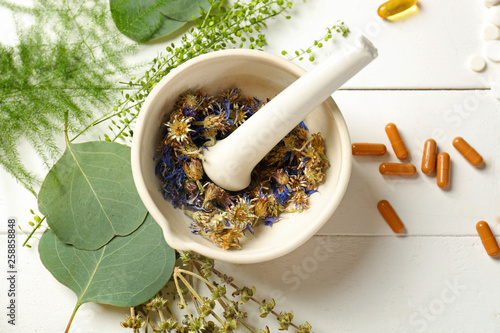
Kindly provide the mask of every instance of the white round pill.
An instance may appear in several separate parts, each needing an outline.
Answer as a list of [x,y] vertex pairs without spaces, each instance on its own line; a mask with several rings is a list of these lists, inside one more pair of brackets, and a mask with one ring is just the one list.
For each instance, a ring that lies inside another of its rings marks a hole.
[[488,9],[488,18],[490,22],[498,26],[500,26],[500,6],[494,6]]
[[488,25],[483,31],[483,36],[485,40],[496,40],[500,39],[500,28],[495,25]]
[[479,55],[476,55],[472,57],[469,62],[470,69],[476,72],[480,72],[483,71],[486,66],[486,62],[483,57]]
[[500,0],[485,0],[484,2],[487,7],[496,6],[494,5],[500,4]]
[[500,61],[500,41],[491,41],[493,42],[489,42],[487,46],[487,53],[486,53],[488,58],[493,61],[498,62]]

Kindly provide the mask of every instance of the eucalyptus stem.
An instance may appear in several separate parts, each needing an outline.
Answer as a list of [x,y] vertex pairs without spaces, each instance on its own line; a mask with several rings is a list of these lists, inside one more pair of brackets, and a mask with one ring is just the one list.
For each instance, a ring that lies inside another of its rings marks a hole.
[[72,323],[77,311],[79,308],[81,304],[79,303],[78,302],[74,309],[69,321],[66,328],[65,333],[68,333]]

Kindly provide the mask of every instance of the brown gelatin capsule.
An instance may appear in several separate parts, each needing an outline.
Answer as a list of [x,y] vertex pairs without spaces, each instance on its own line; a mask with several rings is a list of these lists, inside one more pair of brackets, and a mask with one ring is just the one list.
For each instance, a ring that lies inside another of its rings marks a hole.
[[495,257],[500,254],[500,248],[487,222],[481,221],[476,224],[476,229],[480,237],[484,247],[489,256]]
[[400,136],[398,129],[394,123],[390,123],[386,125],[385,130],[387,134],[397,158],[401,160],[405,160],[408,156],[409,155],[405,145]]
[[429,139],[425,141],[424,146],[423,152],[421,169],[424,174],[429,175],[433,173],[435,171],[436,167],[436,163],[437,145],[434,139]]
[[379,172],[384,175],[395,176],[399,176],[408,177],[413,176],[416,172],[416,168],[415,166],[411,164],[395,163],[389,163],[385,162],[380,164],[379,168]]
[[481,155],[473,148],[461,137],[457,137],[453,139],[453,145],[472,165],[476,167],[480,167],[483,163],[483,159]]
[[437,184],[440,188],[445,189],[449,186],[450,180],[450,157],[448,153],[444,152],[437,154]]
[[353,143],[352,146],[352,154],[358,156],[375,156],[384,155],[386,152],[386,147],[384,144],[370,143]]
[[377,207],[379,211],[391,228],[395,233],[402,233],[405,229],[405,227],[403,223],[393,208],[387,200],[381,200],[380,202],[379,200]]

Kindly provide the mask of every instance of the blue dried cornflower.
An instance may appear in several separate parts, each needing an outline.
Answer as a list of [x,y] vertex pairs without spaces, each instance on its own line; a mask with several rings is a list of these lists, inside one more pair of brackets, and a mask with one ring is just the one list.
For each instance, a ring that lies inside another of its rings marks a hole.
[[263,102],[258,99],[254,97],[255,98],[247,98],[247,99],[243,101],[243,108],[246,113],[250,116],[251,116],[261,108],[264,104]]
[[272,226],[272,224],[276,222],[282,218],[277,217],[275,218],[270,217],[262,220],[264,221],[264,222],[266,226]]
[[272,182],[272,187],[273,193],[278,200],[278,201],[280,205],[285,205],[289,197],[290,193],[290,189],[285,185],[280,185],[275,181]]
[[[253,227],[260,221],[269,226],[278,221],[282,212],[296,212],[307,208],[308,196],[317,191],[317,187],[324,177],[324,170],[329,164],[325,154],[324,141],[320,134],[314,134],[309,138],[307,126],[303,122],[294,128],[264,159],[252,172],[252,180],[250,186],[242,192],[236,193],[229,192],[217,186],[207,178],[203,171],[201,163],[203,156],[200,151],[222,139],[257,111],[264,103],[255,98],[241,99],[239,90],[235,89],[226,92],[218,99],[199,92],[180,98],[164,129],[164,135],[155,171],[161,182],[161,191],[166,200],[170,200],[175,207],[180,207],[193,216],[191,231],[208,238],[225,250],[232,248],[240,249],[239,239],[247,232],[254,234]],[[179,132],[173,131],[176,125]]]
[[182,114],[186,117],[190,118],[194,118],[198,115],[197,114],[195,110],[192,106],[188,105],[185,105],[182,109]]
[[255,233],[252,229],[250,223],[247,223],[246,227],[243,231],[247,230],[253,235],[255,235]]
[[307,131],[309,131],[308,127],[306,125],[302,120],[299,124],[299,126],[303,128]]

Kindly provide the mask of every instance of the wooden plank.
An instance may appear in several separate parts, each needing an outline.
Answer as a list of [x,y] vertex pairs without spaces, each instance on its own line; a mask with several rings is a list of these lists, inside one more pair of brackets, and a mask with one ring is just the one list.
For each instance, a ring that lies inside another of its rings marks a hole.
[[[475,223],[482,219],[487,220],[500,235],[500,222],[497,204],[500,199],[499,177],[500,173],[500,154],[498,125],[500,121],[499,102],[483,90],[471,91],[343,91],[335,93],[334,97],[347,121],[352,142],[373,142],[386,144],[389,153],[380,157],[353,157],[353,167],[351,179],[346,195],[337,210],[320,232],[324,234],[393,234],[375,207],[379,200],[385,199],[391,202],[406,226],[408,235],[476,235]],[[395,156],[384,129],[390,121],[397,125],[410,153],[409,162],[417,166],[417,176],[409,178],[382,176],[377,169],[381,162],[400,162]],[[422,152],[424,141],[429,138],[435,138],[439,151],[447,151],[451,157],[451,187],[447,190],[438,189],[435,176],[426,176],[420,170]],[[452,138],[461,136],[470,142],[484,157],[485,168],[478,169],[469,164],[452,146]]]
[[[308,321],[316,332],[494,332],[500,331],[498,300],[500,289],[497,279],[500,269],[499,262],[488,257],[477,237],[408,237],[404,238],[380,236],[368,237],[358,236],[354,237],[346,236],[324,237],[316,236],[297,250],[281,258],[265,263],[253,265],[233,265],[217,262],[215,268],[234,277],[237,286],[257,287],[256,299],[276,298],[276,312],[293,310],[296,324]],[[19,251],[18,310],[18,325],[14,328],[2,325],[2,332],[37,331],[41,332],[62,331],[66,325],[76,300],[71,291],[57,282],[41,264],[36,249],[24,249]],[[90,303],[82,305],[75,318],[71,331],[88,333],[107,332],[122,332],[119,322],[129,313],[128,309]],[[258,309],[251,304],[244,304],[241,309],[250,313],[249,323],[257,323]],[[259,328],[269,323],[272,332],[279,331],[271,319],[260,323]],[[4,234],[0,238],[0,247],[5,248],[5,238]],[[0,288],[5,291],[6,279],[1,279]],[[228,293],[232,293],[232,288],[228,287]]]
[[[392,89],[411,88],[467,88],[490,87],[492,80],[500,75],[500,64],[488,61],[487,69],[482,73],[475,73],[468,68],[468,59],[475,54],[484,54],[488,43],[482,39],[482,32],[487,23],[487,9],[481,1],[458,0],[421,2],[419,12],[395,23],[379,18],[376,13],[378,6],[384,1],[378,0],[361,1],[316,0],[304,2],[296,1],[291,15],[292,19],[287,21],[283,16],[268,22],[268,29],[264,29],[268,42],[264,50],[280,55],[282,50],[292,50],[309,47],[316,40],[325,34],[325,28],[333,25],[339,20],[345,21],[354,35],[361,34],[368,36],[379,50],[379,57],[363,71],[344,86],[344,88],[388,88]],[[0,8],[0,30],[4,32],[0,37],[0,41],[13,44],[17,41],[13,37],[13,21],[7,10]],[[329,57],[338,55],[344,44],[341,38],[333,38],[318,52],[314,52],[318,62],[323,61]],[[136,58],[141,62],[150,60],[172,42],[172,41],[149,44],[142,47]],[[315,65],[304,61],[299,64],[307,69],[312,69]]]
[[496,332],[500,329],[498,302],[500,287],[496,280],[500,267],[499,262],[487,256],[479,240],[475,237],[336,237],[316,237],[294,252],[277,260],[257,265],[225,265],[218,263],[218,267],[230,275],[234,274],[238,284],[253,285],[260,281],[266,282],[256,286],[260,298],[275,297],[278,311],[293,309],[297,323],[308,321],[316,332]]
[[[314,39],[322,36],[325,32],[324,27],[333,25],[339,20],[344,20],[354,34],[362,33],[369,37],[379,50],[379,57],[358,75],[346,84],[344,88],[467,88],[490,87],[490,77],[500,76],[500,65],[489,61],[484,73],[475,73],[468,68],[468,59],[474,54],[485,54],[486,43],[482,37],[482,30],[487,25],[486,8],[481,1],[458,0],[454,1],[432,1],[420,2],[419,12],[399,21],[391,22],[381,18],[376,14],[378,6],[384,2],[380,0],[361,1],[317,0],[304,3],[296,3],[292,20],[277,24],[270,23],[268,34],[269,46],[265,49],[278,55],[282,49],[291,50],[308,47]],[[336,38],[326,44],[322,51],[316,54],[317,61],[321,61],[337,53],[342,42]],[[308,69],[314,67],[305,61],[301,64]]]

